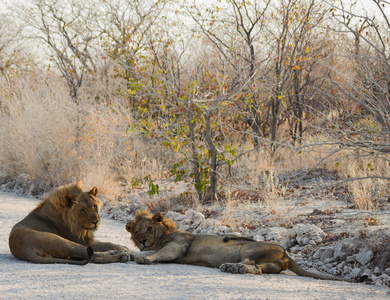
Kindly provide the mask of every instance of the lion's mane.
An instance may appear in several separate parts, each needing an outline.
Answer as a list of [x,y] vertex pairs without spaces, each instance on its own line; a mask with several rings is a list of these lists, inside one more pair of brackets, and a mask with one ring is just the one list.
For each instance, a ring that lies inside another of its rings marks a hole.
[[[58,187],[44,197],[36,209],[41,215],[52,220],[52,221],[62,223],[64,227],[68,229],[70,233],[80,240],[92,242],[94,239],[94,235],[93,231],[78,227],[77,217],[78,218],[77,211],[81,202],[85,201],[82,195],[84,187],[81,181]],[[98,198],[92,198],[100,208],[102,204]],[[70,198],[72,202],[70,206]],[[59,217],[62,220],[58,220]]]

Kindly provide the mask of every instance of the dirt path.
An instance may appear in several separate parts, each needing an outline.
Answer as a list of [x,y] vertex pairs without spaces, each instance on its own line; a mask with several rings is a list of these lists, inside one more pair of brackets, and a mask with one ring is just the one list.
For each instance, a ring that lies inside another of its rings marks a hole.
[[[323,281],[286,274],[253,276],[255,275],[235,275],[222,273],[217,269],[201,267],[170,264],[148,265],[138,265],[134,263],[101,265],[91,264],[84,266],[58,265],[40,265],[19,261],[10,254],[8,246],[8,235],[13,225],[27,214],[39,201],[14,195],[16,194],[0,192],[0,276],[0,299],[7,299],[148,299],[304,299],[390,299],[389,289],[361,284],[355,284],[327,281]],[[134,249],[124,228],[124,223],[104,219],[96,238],[122,244]]]

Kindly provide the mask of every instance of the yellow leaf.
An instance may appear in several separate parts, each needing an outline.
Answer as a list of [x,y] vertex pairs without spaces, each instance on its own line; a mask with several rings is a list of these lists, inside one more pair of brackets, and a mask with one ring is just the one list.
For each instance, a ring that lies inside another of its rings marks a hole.
[[278,95],[278,99],[281,100],[283,99],[283,96],[282,95]]
[[306,48],[306,53],[309,53],[310,52],[310,48]]

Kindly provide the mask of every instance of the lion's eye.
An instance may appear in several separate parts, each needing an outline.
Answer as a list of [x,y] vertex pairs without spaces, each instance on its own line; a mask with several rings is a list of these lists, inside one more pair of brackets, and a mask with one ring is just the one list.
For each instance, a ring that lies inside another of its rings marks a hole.
[[97,204],[93,205],[93,209],[97,209],[97,205],[95,205]]
[[152,229],[152,227],[150,225],[147,229],[147,231],[151,231]]
[[86,210],[85,209],[81,209],[83,210],[80,210],[80,213],[85,215],[86,214]]

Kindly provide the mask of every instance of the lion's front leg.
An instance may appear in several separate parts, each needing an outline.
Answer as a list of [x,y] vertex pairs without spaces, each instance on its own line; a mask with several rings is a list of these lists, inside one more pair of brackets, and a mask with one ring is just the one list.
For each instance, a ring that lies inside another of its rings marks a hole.
[[115,244],[108,242],[104,242],[96,241],[90,245],[95,252],[95,253],[92,259],[93,262],[98,263],[122,262],[128,262],[131,258],[131,251],[127,247]]
[[157,252],[155,250],[151,250],[149,251],[145,251],[141,252],[137,251],[130,251],[130,260],[133,261],[137,261],[138,258],[139,262],[138,263],[142,264],[142,263],[138,257],[143,257],[151,255]]
[[116,244],[115,244],[108,242],[104,242],[96,241],[90,245],[96,252],[104,252],[112,250],[116,250],[118,251],[122,250],[125,251],[130,252],[130,251],[127,247]]
[[122,250],[109,250],[111,251],[99,252],[94,252],[94,254],[92,258],[92,262],[97,263],[107,263],[120,262],[124,263],[130,260],[130,253],[126,251]]
[[139,255],[135,257],[135,261],[140,264],[150,264],[154,262],[172,262],[179,258],[180,256],[184,255],[188,247],[183,247],[185,246],[174,242],[171,242],[153,254],[149,255]]

